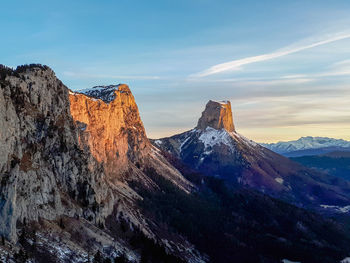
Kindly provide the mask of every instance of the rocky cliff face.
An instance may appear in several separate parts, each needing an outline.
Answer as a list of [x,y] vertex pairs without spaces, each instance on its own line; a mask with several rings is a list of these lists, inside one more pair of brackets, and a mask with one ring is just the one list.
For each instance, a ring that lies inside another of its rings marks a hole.
[[76,92],[70,92],[69,98],[70,102],[70,112],[76,124],[80,127],[79,138],[80,145],[86,151],[90,151],[97,161],[103,164],[104,169],[110,180],[130,181],[132,179],[137,179],[143,183],[152,185],[146,175],[140,171],[151,168],[162,174],[183,190],[189,192],[192,186],[189,182],[185,180],[179,172],[175,169],[163,158],[158,149],[151,145],[146,135],[144,127],[139,115],[138,109],[133,96],[128,86],[124,84],[113,86],[100,86],[85,90]]
[[[8,76],[1,82],[0,97],[0,130],[0,169],[2,177],[1,192],[1,204],[0,208],[1,218],[0,231],[11,239],[16,239],[16,225],[17,221],[21,222],[35,220],[42,218],[52,219],[64,214],[71,216],[84,214],[83,209],[72,204],[72,199],[90,204],[100,198],[91,194],[97,191],[92,188],[104,176],[96,170],[91,169],[88,164],[90,160],[88,155],[81,154],[77,142],[78,134],[70,115],[68,95],[67,90],[61,82],[57,80],[53,72],[48,68],[40,68],[26,69],[16,71],[16,75]],[[79,185],[86,189],[79,189]]]
[[220,129],[224,129],[229,132],[234,132],[235,130],[232,114],[231,105],[230,101],[224,101],[218,102],[210,100],[207,104],[205,109],[203,112],[201,117],[198,122],[197,129],[205,130],[208,126],[218,130]]
[[[78,92],[69,91],[48,67],[39,65],[22,66],[14,70],[0,66],[0,260],[8,262],[24,262],[29,258],[31,262],[88,262],[96,255],[94,261],[101,262],[102,258],[131,262],[206,262],[208,258],[196,250],[189,240],[218,262],[260,262],[280,262],[284,253],[288,255],[298,254],[297,261],[314,262],[309,260],[315,254],[325,262],[332,262],[348,254],[349,242],[341,227],[317,216],[252,191],[242,189],[234,193],[235,188],[225,188],[210,178],[201,176],[194,194],[190,194],[194,188],[163,156],[159,149],[151,145],[147,138],[134,98],[126,85],[101,86]],[[285,159],[244,138],[235,132],[228,103],[209,103],[197,128],[183,134],[155,142],[207,175],[214,175],[270,193],[287,193],[292,200],[297,201],[309,198],[323,198],[325,192],[331,201],[347,200],[348,189],[346,184],[339,188],[340,181],[330,184],[327,177],[321,178],[309,172],[296,174]],[[185,175],[188,169],[178,165]],[[283,253],[274,253],[276,246]],[[187,176],[193,176],[192,171]]]
[[[1,177],[0,200],[0,234],[12,242],[17,240],[18,234],[30,221],[30,226],[40,223],[40,236],[42,243],[49,244],[48,237],[55,239],[50,241],[66,239],[65,249],[70,252],[58,261],[63,261],[75,254],[78,261],[87,256],[87,250],[108,249],[107,255],[123,251],[137,261],[141,258],[133,251],[125,238],[117,236],[112,228],[124,221],[130,229],[137,229],[147,237],[161,244],[178,256],[191,260],[202,261],[193,252],[193,247],[184,239],[176,237],[176,242],[167,234],[168,238],[157,232],[159,228],[149,225],[150,221],[144,217],[138,208],[136,203],[142,198],[128,185],[135,180],[151,190],[159,188],[156,181],[148,176],[147,171],[151,170],[170,181],[180,189],[189,193],[193,187],[175,168],[170,165],[154,146],[148,140],[134,99],[127,85],[114,86],[111,99],[71,92],[56,77],[53,71],[45,65],[20,66],[15,70],[5,68],[0,75],[0,173]],[[72,235],[76,228],[81,229],[78,236],[85,235],[83,239],[75,240],[76,234]],[[66,227],[57,232],[57,221],[61,225]],[[108,227],[101,231],[95,227],[100,225]],[[56,251],[60,245],[55,245],[48,250]],[[55,233],[61,237],[53,237]],[[91,239],[99,241],[91,243]],[[103,89],[105,95],[107,90]]]
[[153,143],[162,149],[175,155],[188,165],[206,175],[220,177],[233,184],[246,186],[285,200],[301,206],[313,206],[313,208],[320,209],[323,203],[345,205],[350,204],[350,186],[348,182],[335,180],[322,174],[318,174],[295,163],[286,158],[271,151],[259,145],[236,132],[233,123],[230,103],[209,101],[198,123],[197,127],[184,133],[167,138],[157,140]]
[[103,162],[107,173],[112,177],[121,175],[127,173],[129,161],[141,166],[144,159],[151,151],[151,146],[146,136],[142,122],[138,113],[138,109],[134,99],[127,85],[120,85],[111,91],[115,98],[108,102],[81,94],[71,92],[69,97],[71,106],[70,109],[74,120],[78,122],[82,130],[80,138],[81,145],[88,146],[92,154],[98,162]]

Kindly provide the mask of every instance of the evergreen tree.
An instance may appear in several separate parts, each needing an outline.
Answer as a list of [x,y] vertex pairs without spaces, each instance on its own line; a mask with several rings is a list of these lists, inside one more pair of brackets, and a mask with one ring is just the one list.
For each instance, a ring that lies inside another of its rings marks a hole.
[[20,249],[22,250],[18,250],[20,251],[14,255],[15,262],[20,263],[26,263],[26,262],[28,258],[27,254],[24,250]]
[[22,230],[19,236],[18,241],[21,245],[25,244],[27,236],[27,234],[25,228],[22,228]]
[[97,251],[94,257],[93,262],[94,263],[103,263],[103,256],[102,256],[100,251]]
[[116,263],[128,263],[128,260],[126,256],[124,255],[126,254],[122,254],[118,256],[117,256],[114,261]]
[[65,228],[63,221],[62,217],[61,219],[60,217],[59,223],[59,227],[63,229]]

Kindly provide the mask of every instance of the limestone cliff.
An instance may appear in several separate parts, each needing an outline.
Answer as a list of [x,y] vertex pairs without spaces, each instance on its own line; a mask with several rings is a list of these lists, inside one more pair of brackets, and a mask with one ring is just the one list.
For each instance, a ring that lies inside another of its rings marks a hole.
[[[39,65],[19,66],[16,70],[0,66],[0,174],[1,178],[0,193],[0,234],[10,242],[16,242],[19,233],[23,233],[23,229],[40,224],[36,231],[40,232],[35,238],[40,240],[42,247],[56,244],[45,248],[48,253],[61,253],[58,249],[69,251],[54,262],[66,262],[72,257],[76,257],[75,262],[85,261],[89,251],[101,250],[107,256],[125,253],[136,262],[140,260],[138,252],[132,250],[126,236],[119,236],[114,228],[122,223],[129,229],[138,229],[142,234],[160,244],[187,261],[201,261],[200,257],[193,253],[193,246],[181,237],[162,234],[155,225],[150,226],[151,220],[145,217],[140,211],[137,204],[142,198],[129,186],[129,182],[137,181],[150,189],[159,189],[157,182],[148,176],[147,171],[151,170],[168,180],[187,193],[191,192],[192,186],[175,168],[170,165],[154,146],[148,140],[134,99],[127,85],[120,85],[113,92],[112,101],[105,101],[80,93],[70,92],[48,67]],[[61,240],[59,245],[56,240]],[[74,232],[79,229],[79,233]]]
[[141,164],[146,156],[150,154],[151,150],[151,146],[146,137],[144,128],[138,112],[138,109],[133,96],[130,91],[127,85],[120,85],[114,90],[115,98],[109,104],[99,99],[94,99],[83,94],[75,93],[70,93],[70,108],[73,119],[81,123],[82,135],[80,138],[82,145],[86,144],[97,161],[103,162],[107,173],[112,176],[120,175],[126,172],[129,161],[136,163]]
[[140,179],[144,183],[150,180],[147,177],[142,171],[150,168],[155,169],[158,173],[163,175],[185,191],[189,192],[192,187],[190,183],[183,178],[181,174],[168,163],[155,147],[151,145],[146,135],[144,127],[139,115],[138,108],[134,98],[128,86],[124,84],[119,85],[101,86],[81,91],[71,92],[69,96],[70,102],[70,109],[72,117],[80,128],[79,138],[80,146],[86,150],[91,152],[98,162],[103,164],[106,173],[111,181],[120,180]]
[[215,129],[224,129],[230,132],[235,131],[232,114],[231,105],[230,101],[224,101],[218,102],[210,100],[206,105],[206,107],[202,114],[202,115],[198,122],[197,129],[205,130],[207,127],[211,127]]
[[[83,202],[88,205],[99,199],[98,195],[92,195],[96,191],[91,187],[104,177],[96,170],[90,168],[87,162],[93,162],[88,155],[80,154],[79,147],[77,143],[78,134],[70,114],[68,95],[67,89],[61,82],[57,80],[52,70],[46,67],[36,67],[31,69],[25,68],[20,68],[12,75],[8,75],[1,81],[0,98],[0,153],[1,189],[0,216],[1,214],[0,232],[11,239],[16,239],[16,222],[36,220],[40,218],[54,219],[59,215],[65,214],[71,216],[83,214],[83,209],[72,204],[72,200]],[[79,185],[85,189],[79,189]]]

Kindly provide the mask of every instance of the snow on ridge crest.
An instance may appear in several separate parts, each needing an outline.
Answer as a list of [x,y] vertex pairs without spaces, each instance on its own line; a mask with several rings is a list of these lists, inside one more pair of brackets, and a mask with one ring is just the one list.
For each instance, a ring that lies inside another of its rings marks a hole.
[[214,102],[224,105],[226,105],[230,103],[228,100],[219,100],[221,101],[211,100]]
[[289,152],[309,149],[318,149],[326,147],[350,147],[350,142],[342,139],[337,139],[325,137],[316,137],[308,136],[306,137],[302,137],[297,140],[289,141],[282,141],[275,143],[261,143],[262,146],[269,148],[269,149],[278,153],[287,153]]
[[84,94],[85,95],[96,99],[100,99],[107,103],[109,103],[115,99],[115,92],[120,90],[120,87],[124,84],[119,84],[115,85],[109,85],[103,86],[105,85],[93,86],[95,87],[79,90],[77,90],[76,93]]

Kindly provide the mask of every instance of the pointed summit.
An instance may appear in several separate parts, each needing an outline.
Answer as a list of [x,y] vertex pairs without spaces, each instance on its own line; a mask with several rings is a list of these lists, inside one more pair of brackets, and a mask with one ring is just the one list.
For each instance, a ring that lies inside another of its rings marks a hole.
[[205,109],[202,113],[202,115],[198,122],[197,127],[198,129],[205,130],[208,126],[218,130],[223,128],[229,132],[235,131],[232,114],[231,105],[230,101],[221,101],[219,102],[210,100],[206,105]]

